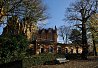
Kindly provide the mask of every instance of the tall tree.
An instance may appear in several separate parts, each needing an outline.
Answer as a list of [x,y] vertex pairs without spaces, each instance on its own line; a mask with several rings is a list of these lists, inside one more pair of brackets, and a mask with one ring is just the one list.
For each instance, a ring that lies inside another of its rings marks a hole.
[[0,0],[0,20],[2,24],[2,19],[5,17],[11,17],[12,15],[16,15],[20,17],[20,19],[23,18],[29,17],[30,22],[34,22],[33,23],[38,21],[43,20],[47,18],[46,12],[44,11],[46,11],[46,7],[45,6],[42,2],[42,0]]
[[82,43],[84,47],[83,48],[83,50],[87,50],[85,49],[84,48],[85,46],[87,48],[88,47],[87,44],[86,29],[86,23],[90,17],[98,11],[98,0],[80,0],[76,1],[76,2],[71,4],[71,5],[67,10],[67,14],[69,14],[65,16],[68,16],[66,18],[71,21],[77,21],[81,22],[82,26]]
[[89,25],[91,34],[92,34],[93,46],[93,51],[95,56],[97,56],[96,47],[96,42],[98,39],[98,28],[97,30],[98,26],[98,14],[93,14],[95,15],[92,15],[89,21]]
[[[26,30],[25,30],[26,32],[27,28],[32,28],[30,27],[32,24],[35,24],[39,21],[43,20],[47,18],[46,12],[46,8],[44,4],[43,5],[42,0],[0,0],[0,24],[5,24],[10,27],[9,28],[10,33],[14,33],[14,31],[17,32],[17,30],[21,27],[17,28],[19,25],[20,27],[22,23],[23,25],[21,26],[28,25],[29,25],[29,27],[27,26]],[[26,50],[24,49],[22,50],[21,45],[26,46],[24,45],[28,46],[26,45],[29,43],[25,44],[26,42],[24,38],[22,33],[21,36],[22,34],[22,37],[21,37],[17,35],[16,34],[14,38],[14,35],[10,34],[7,35],[11,37],[7,37],[6,35],[2,38],[0,40],[1,40],[1,44],[2,43],[4,42],[4,47],[3,47],[4,48],[0,50],[1,51],[7,55],[4,57],[14,55],[11,50],[11,53],[8,53],[10,51],[9,46],[7,48],[5,45],[7,44],[12,46],[13,47],[17,45],[18,46],[20,47],[15,47],[15,50],[14,48],[13,52],[17,52],[14,54],[16,55],[16,53],[21,53],[19,54],[22,55],[21,52],[18,51],[21,51]],[[8,51],[8,52],[3,52],[3,50],[5,51],[6,48]],[[10,39],[8,41],[4,38]],[[3,38],[4,40],[3,42],[2,40]],[[3,44],[0,45],[2,45],[3,46]],[[14,42],[16,43],[13,43]],[[10,54],[12,55],[9,55]]]

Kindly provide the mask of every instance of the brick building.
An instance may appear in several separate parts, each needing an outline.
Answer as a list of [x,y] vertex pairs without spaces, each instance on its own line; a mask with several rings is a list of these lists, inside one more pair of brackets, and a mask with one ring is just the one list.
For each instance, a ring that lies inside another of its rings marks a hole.
[[76,46],[72,44],[66,44],[58,43],[57,46],[57,53],[68,53],[72,54],[77,53],[81,54],[82,52],[82,47],[80,46]]
[[52,53],[56,53],[57,49],[57,29],[55,25],[55,29],[51,28],[45,29],[39,29],[37,33],[37,37],[36,42],[37,43],[36,46],[37,44],[36,50],[37,48],[36,53],[47,53],[51,52]]

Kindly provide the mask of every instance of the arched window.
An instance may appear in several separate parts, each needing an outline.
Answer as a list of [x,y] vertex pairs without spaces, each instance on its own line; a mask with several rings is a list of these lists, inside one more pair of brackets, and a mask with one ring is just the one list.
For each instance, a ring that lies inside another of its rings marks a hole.
[[65,48],[65,52],[67,55],[68,52],[68,48]]

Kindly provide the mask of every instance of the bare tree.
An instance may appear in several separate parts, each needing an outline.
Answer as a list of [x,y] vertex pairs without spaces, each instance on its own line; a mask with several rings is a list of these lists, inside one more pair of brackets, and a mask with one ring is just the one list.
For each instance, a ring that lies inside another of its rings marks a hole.
[[[88,48],[87,43],[86,30],[86,23],[90,17],[98,11],[98,0],[78,0],[80,1],[76,1],[76,2],[71,4],[71,5],[67,10],[68,14],[67,12],[68,16],[67,14],[67,19],[69,19],[71,21],[77,21],[81,22],[82,26],[82,38],[83,50],[87,51],[86,50],[85,48],[84,50],[84,47]],[[85,53],[87,53],[86,51]],[[84,55],[86,56],[86,54]],[[86,58],[88,57],[84,57]]]
[[61,26],[60,26],[58,30],[59,31],[58,34],[61,38],[62,36],[63,42],[67,44],[68,42],[68,37],[71,31],[70,26],[68,27],[67,25],[67,28],[65,25]]

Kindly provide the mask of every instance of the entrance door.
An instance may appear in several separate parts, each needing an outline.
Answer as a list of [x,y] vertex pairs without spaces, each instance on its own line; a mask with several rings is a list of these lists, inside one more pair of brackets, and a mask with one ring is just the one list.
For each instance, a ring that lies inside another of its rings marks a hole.
[[41,48],[41,53],[44,53],[44,48]]

